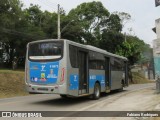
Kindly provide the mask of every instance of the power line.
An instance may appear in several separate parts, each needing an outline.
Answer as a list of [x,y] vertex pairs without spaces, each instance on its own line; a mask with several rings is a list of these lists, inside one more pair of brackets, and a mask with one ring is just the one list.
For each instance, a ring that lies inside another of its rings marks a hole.
[[[31,38],[32,39],[36,38],[35,39],[41,38],[42,39],[46,38],[46,37],[38,35],[34,36],[36,35],[31,34],[27,34],[23,32],[21,32],[14,30],[4,28],[0,27],[1,31],[0,29],[0,32],[3,32],[9,34],[20,36],[25,36]],[[10,11],[8,10],[0,9],[0,12],[3,12],[1,13],[0,14],[0,15],[4,12],[5,13],[11,14]],[[23,17],[23,16],[15,14],[12,14],[14,16]],[[13,5],[13,2],[10,2],[11,5]],[[46,3],[44,2],[43,2],[44,4]],[[54,8],[53,5],[52,8]]]
[[38,35],[39,36],[36,36],[32,34],[26,34],[26,33],[13,30],[0,27],[1,31],[1,32],[5,32],[6,33],[15,35],[20,36],[26,36],[32,39],[40,39],[38,38],[42,39],[45,39],[46,37]]

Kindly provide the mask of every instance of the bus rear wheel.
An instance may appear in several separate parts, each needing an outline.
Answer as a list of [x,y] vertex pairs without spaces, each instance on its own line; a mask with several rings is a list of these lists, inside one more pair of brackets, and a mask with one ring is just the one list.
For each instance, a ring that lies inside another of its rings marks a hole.
[[94,87],[94,91],[93,98],[94,99],[96,100],[100,98],[100,87],[99,83],[96,83]]
[[64,98],[68,98],[67,95],[60,94],[61,97]]

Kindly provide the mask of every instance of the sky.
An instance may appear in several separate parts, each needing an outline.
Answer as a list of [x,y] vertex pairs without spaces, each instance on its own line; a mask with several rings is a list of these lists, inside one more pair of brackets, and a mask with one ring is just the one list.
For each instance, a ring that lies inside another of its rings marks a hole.
[[[155,7],[155,0],[21,0],[24,5],[25,8],[29,7],[31,3],[34,4],[38,4],[41,8],[43,10],[47,10],[51,12],[56,12],[57,10],[57,4],[61,4],[60,5],[66,12],[67,13],[72,9],[78,7],[76,6],[84,2],[99,1],[101,1],[106,9],[108,9],[109,12],[112,13],[116,11],[121,12],[125,12],[130,14],[132,18],[129,22],[125,24],[124,30],[122,31],[127,33],[125,34],[129,34],[137,36],[141,39],[145,41],[144,42],[153,46],[153,40],[157,38],[156,34],[152,31],[152,28],[155,27],[155,20],[159,18],[160,18],[160,5],[159,7]],[[129,29],[132,28],[132,30],[130,33]]]

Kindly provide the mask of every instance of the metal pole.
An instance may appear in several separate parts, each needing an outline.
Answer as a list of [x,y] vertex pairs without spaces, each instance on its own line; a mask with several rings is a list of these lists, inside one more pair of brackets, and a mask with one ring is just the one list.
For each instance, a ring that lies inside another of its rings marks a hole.
[[158,75],[156,82],[156,89],[157,93],[160,93],[160,79]]
[[58,35],[58,39],[62,39],[61,38],[60,25],[60,5],[58,3],[58,13],[57,11],[58,17],[58,28],[56,29],[58,29],[57,33]]
[[125,37],[125,43],[126,41],[126,32],[124,33]]

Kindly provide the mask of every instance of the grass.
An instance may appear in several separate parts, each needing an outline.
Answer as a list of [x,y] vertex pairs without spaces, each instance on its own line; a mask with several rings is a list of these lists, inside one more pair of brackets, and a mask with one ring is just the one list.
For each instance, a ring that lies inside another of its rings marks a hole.
[[10,70],[2,70],[1,68],[0,73],[0,98],[5,98],[10,97],[21,96],[28,95],[28,94],[25,90],[24,74],[24,71],[20,70],[16,71]]
[[0,74],[3,73],[22,73],[23,72],[24,74],[24,70],[22,69],[15,70],[7,69],[0,69]]
[[152,81],[148,79],[147,79],[143,76],[137,72],[133,72],[132,74],[133,78],[133,84],[138,84],[149,83],[153,83],[155,81]]

